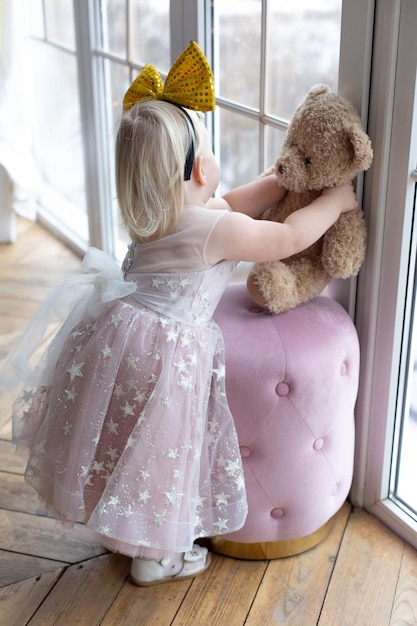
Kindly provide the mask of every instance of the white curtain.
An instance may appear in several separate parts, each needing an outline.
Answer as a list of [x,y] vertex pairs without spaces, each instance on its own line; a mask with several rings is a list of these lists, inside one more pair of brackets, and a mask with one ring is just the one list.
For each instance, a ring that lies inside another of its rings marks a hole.
[[25,0],[0,0],[0,242],[14,241],[15,235],[15,213],[30,219],[36,218],[36,201],[41,192],[42,182],[37,170],[31,151],[32,143],[32,129],[35,122],[32,116],[34,111],[32,96],[34,87],[30,65],[30,56],[27,52],[25,13]]

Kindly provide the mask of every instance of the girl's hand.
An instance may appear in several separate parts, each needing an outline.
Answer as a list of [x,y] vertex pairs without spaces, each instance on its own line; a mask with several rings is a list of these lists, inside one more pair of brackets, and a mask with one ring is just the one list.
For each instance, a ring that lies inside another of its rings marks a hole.
[[339,209],[341,213],[347,212],[352,210],[358,207],[358,204],[352,183],[347,183],[342,185],[334,187],[324,189],[322,195],[323,197],[326,196],[332,200]]

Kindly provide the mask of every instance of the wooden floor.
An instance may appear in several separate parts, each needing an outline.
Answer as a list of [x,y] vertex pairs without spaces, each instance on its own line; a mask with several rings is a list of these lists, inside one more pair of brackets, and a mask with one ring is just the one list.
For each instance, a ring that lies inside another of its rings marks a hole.
[[[195,579],[145,589],[133,586],[128,580],[129,558],[110,554],[98,545],[84,526],[66,529],[51,519],[37,502],[33,492],[23,481],[24,460],[15,454],[11,441],[10,411],[12,396],[2,394],[0,400],[0,626],[99,625],[251,626],[288,625],[352,626],[417,625],[417,553],[362,509],[351,509],[347,503],[339,513],[333,531],[319,546],[299,556],[275,561],[241,561],[214,555],[212,565],[206,573]],[[18,244],[0,246],[0,359],[3,360],[40,302],[50,289],[68,275],[79,271],[80,260],[36,224],[20,220]]]

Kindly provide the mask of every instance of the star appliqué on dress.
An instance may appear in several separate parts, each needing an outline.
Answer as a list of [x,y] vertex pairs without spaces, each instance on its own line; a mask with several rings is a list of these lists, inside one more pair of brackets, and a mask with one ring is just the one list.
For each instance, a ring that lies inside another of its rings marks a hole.
[[110,348],[106,343],[106,346],[100,350],[100,351],[105,359],[111,356],[112,354],[112,348]]
[[240,470],[240,464],[239,460],[234,461],[230,460],[228,460],[225,469],[226,473],[230,476],[235,476]]
[[215,496],[216,504],[217,507],[221,507],[225,505],[227,505],[229,496],[227,495],[223,492],[221,492],[221,493]]
[[135,369],[137,369],[137,363],[139,360],[139,358],[134,356],[131,352],[128,357],[125,359],[127,364],[127,367],[131,367]]
[[183,388],[184,390],[185,391],[192,388],[192,382],[190,377],[186,377],[182,375],[181,376],[179,381],[177,381],[177,385]]
[[174,488],[176,487],[173,487],[170,492],[163,492],[166,498],[168,504],[173,505],[178,505],[180,500],[183,495],[184,494],[179,492]]
[[225,378],[225,365],[221,363],[220,363],[216,369],[213,369],[213,372],[216,376],[217,381],[218,381]]
[[73,363],[70,368],[66,370],[70,375],[72,381],[77,377],[83,377],[82,371],[81,371],[85,363],[81,362],[82,363]]
[[134,415],[135,412],[133,407],[132,407],[127,401],[122,409],[122,411],[126,417],[130,415]]
[[218,530],[218,531],[227,529],[227,527],[228,519],[219,519],[218,521],[214,523],[214,526],[216,526]]
[[67,397],[67,400],[70,400],[74,402],[76,397],[79,395],[74,389],[68,390],[66,388],[65,393]]
[[154,520],[153,520],[156,525],[160,527],[165,523],[166,523],[165,513],[161,514],[155,514],[154,516]]
[[109,323],[115,327],[117,327],[119,325],[123,318],[122,317],[119,313],[118,315],[111,315],[111,322]]
[[118,450],[109,446],[105,454],[109,456],[111,460],[115,460],[117,458],[118,454]]
[[144,502],[147,503],[151,496],[148,490],[144,490],[146,491],[140,492],[138,493],[139,499],[140,502]]
[[107,430],[108,428],[109,433],[113,434],[117,434],[118,424],[117,424],[111,420],[106,424]]

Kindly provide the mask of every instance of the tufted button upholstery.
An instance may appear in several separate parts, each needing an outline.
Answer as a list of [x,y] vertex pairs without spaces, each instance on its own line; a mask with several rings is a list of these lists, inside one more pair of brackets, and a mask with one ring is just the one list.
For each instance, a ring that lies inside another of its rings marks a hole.
[[243,458],[247,458],[251,455],[251,451],[249,447],[245,446],[241,446],[240,449],[240,453],[243,460]]
[[222,329],[226,348],[226,388],[229,404],[235,420],[243,462],[249,509],[244,528],[221,538],[229,541],[242,543],[279,542],[308,536],[328,522],[345,501],[351,485],[354,447],[354,407],[357,395],[359,364],[359,347],[355,328],[349,316],[339,304],[323,295],[284,314],[270,315],[254,307],[242,282],[227,287],[215,314],[215,319]]
[[276,388],[276,392],[278,396],[284,396],[288,395],[289,391],[289,386],[288,384],[284,382],[281,382],[277,384]]

